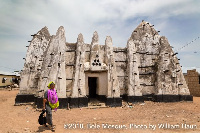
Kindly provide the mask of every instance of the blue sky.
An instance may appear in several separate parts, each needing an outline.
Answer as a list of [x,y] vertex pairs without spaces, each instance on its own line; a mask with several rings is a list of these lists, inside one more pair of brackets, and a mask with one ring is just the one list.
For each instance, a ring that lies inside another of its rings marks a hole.
[[28,41],[32,39],[31,34],[37,33],[42,27],[47,26],[51,35],[55,35],[59,26],[64,26],[66,34],[66,42],[76,42],[79,33],[82,33],[86,43],[91,43],[93,32],[96,31],[99,33],[99,37],[100,44],[104,44],[106,36],[111,36],[113,41],[113,45],[117,47],[125,47],[128,39],[131,35],[132,32],[139,24],[143,20],[147,21],[155,25],[154,28],[160,31],[160,35],[167,37],[170,45],[174,47],[174,50],[178,49],[178,58],[180,58],[180,62],[183,67],[183,73],[188,69],[198,68],[196,69],[200,71],[200,38],[195,41],[186,47],[179,49],[183,46],[200,36],[200,1],[196,0],[165,0],[167,1],[159,0],[0,0],[0,67],[0,71],[4,71],[11,72],[15,70],[22,70],[24,63],[23,59],[26,55],[27,48],[25,46],[29,45]]

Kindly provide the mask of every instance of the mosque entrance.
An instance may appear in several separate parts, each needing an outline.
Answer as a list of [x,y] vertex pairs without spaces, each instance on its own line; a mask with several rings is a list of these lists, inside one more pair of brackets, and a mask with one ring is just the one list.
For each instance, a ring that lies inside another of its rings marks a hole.
[[105,107],[106,93],[107,95],[108,88],[107,90],[108,83],[107,76],[107,72],[85,72],[85,82],[86,94],[88,98],[88,107],[91,108],[98,108]]
[[97,77],[88,77],[88,81],[89,93],[89,98],[96,98],[97,94],[96,95],[97,85]]

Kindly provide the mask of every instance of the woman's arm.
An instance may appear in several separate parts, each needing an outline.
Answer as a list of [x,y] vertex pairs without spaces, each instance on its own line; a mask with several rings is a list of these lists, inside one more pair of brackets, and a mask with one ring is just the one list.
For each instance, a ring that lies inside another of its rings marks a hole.
[[47,101],[48,100],[44,98],[43,101],[43,110],[45,110],[45,104]]

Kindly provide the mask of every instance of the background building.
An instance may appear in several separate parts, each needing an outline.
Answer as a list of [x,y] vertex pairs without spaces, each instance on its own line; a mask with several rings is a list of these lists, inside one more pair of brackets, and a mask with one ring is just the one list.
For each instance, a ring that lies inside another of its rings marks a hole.
[[16,71],[12,73],[10,72],[0,72],[0,88],[4,88],[15,84],[19,85],[20,79],[20,75],[18,71]]
[[187,84],[190,91],[190,94],[193,96],[198,96],[199,98],[200,94],[200,74],[195,70],[197,69],[192,69],[194,70],[187,70],[187,73],[184,73],[184,76]]

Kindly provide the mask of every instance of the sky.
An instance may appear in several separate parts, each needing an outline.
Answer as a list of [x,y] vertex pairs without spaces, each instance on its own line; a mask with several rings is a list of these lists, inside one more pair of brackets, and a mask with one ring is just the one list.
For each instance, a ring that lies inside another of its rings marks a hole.
[[200,12],[200,0],[118,0],[0,0],[0,71],[10,72],[23,70],[24,62],[23,58],[26,58],[27,46],[29,45],[28,41],[32,39],[31,35],[36,33],[46,25],[51,35],[55,35],[57,30],[60,26],[64,26],[65,30],[66,40],[68,42],[76,42],[79,33],[83,34],[85,44],[86,43],[91,43],[94,31],[97,31],[99,35],[99,43],[104,46],[106,36],[111,36],[115,47],[126,47],[127,41],[136,27],[144,20],[154,25],[154,29],[161,31],[159,34],[167,38],[174,51],[178,51],[178,57],[184,73],[189,69],[197,69],[200,73],[200,37]]

